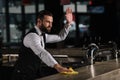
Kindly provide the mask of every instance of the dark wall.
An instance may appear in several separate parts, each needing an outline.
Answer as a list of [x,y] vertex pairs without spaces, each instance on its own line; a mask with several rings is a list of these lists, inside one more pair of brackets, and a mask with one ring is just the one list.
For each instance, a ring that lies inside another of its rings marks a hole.
[[117,13],[116,8],[116,1],[112,1],[114,2],[108,2],[100,5],[104,5],[105,9],[105,12],[102,14],[92,14],[91,17],[91,26],[92,34],[94,35],[101,36],[104,41],[115,40],[116,40],[116,39],[118,35],[118,27],[117,20],[116,11]]
[[116,9],[117,13],[116,11],[117,18],[117,22],[116,22],[118,27],[117,30],[118,34],[117,41],[118,46],[120,49],[120,0],[116,0]]

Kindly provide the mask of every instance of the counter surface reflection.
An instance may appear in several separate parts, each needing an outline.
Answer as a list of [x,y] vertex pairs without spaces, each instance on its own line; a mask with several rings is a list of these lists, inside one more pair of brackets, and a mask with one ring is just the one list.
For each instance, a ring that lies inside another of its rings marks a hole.
[[73,75],[64,75],[59,73],[54,75],[52,75],[38,79],[36,80],[88,80],[86,79],[93,80],[91,79],[96,80],[98,79],[93,79],[96,77],[107,73],[112,71],[117,70],[118,71],[120,67],[120,59],[118,58],[119,59],[115,59],[107,61],[96,63],[94,65],[90,65],[82,67],[75,69],[75,70],[79,72],[79,74]]

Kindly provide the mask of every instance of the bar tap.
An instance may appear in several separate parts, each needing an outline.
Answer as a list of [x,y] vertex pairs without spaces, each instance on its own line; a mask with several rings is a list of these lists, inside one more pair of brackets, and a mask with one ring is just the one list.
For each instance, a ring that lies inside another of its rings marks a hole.
[[91,65],[94,64],[94,60],[96,55],[97,55],[97,52],[96,51],[100,48],[94,43],[90,43],[92,44],[88,45],[87,55],[86,55],[88,59],[89,60]]

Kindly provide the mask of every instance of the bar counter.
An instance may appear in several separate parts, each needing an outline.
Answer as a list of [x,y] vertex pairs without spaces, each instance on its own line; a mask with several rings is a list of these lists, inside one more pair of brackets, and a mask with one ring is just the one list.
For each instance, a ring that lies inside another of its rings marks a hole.
[[67,75],[59,74],[61,73],[56,74],[41,78],[35,80],[120,80],[120,59],[118,58],[119,59],[108,60],[110,61],[96,62],[95,64],[82,67],[75,69],[74,70],[79,72],[78,74],[72,75]]

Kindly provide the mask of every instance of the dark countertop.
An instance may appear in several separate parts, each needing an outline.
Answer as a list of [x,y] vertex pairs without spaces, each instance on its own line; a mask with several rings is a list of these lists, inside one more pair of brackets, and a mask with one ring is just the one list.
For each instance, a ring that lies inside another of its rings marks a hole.
[[106,73],[120,68],[120,59],[118,58],[119,59],[108,60],[110,61],[105,61],[97,63],[93,64],[95,65],[90,65],[82,67],[76,69],[74,69],[80,73],[76,75],[64,75],[59,73],[57,74],[52,75],[38,79],[36,80],[84,80],[92,78],[96,78],[94,77],[98,76],[102,74],[105,74]]

